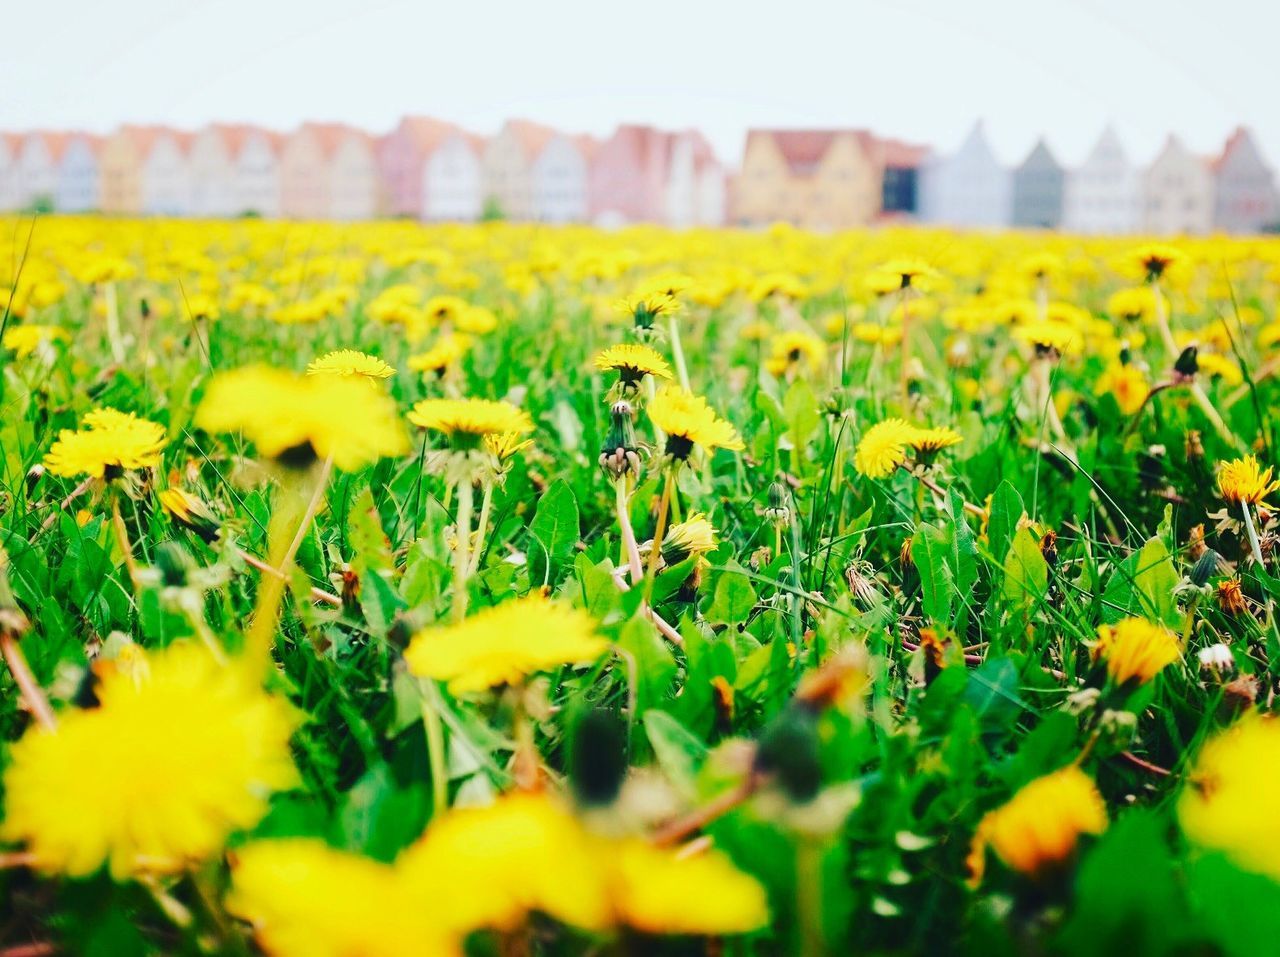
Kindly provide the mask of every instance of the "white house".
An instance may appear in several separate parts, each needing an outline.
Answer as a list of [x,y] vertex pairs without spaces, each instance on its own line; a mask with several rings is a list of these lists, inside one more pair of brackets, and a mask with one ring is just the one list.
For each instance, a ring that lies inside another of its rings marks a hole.
[[1115,130],[1108,126],[1083,162],[1067,172],[1064,191],[1063,226],[1070,231],[1086,234],[1123,234],[1136,232],[1141,224],[1142,177],[1138,169],[1132,165]]
[[229,138],[232,144],[231,155],[236,213],[252,213],[265,217],[278,217],[281,212],[281,188],[279,156],[281,141],[280,135],[260,127],[239,126],[230,128]]
[[664,223],[676,227],[723,224],[726,213],[726,198],[727,184],[723,168],[716,159],[709,144],[696,129],[669,134],[666,170]]
[[1277,195],[1273,173],[1250,131],[1241,127],[1235,130],[1226,142],[1223,152],[1214,165],[1215,187],[1215,227],[1231,233],[1257,233],[1280,222],[1280,199]]
[[58,164],[66,135],[42,131],[34,131],[26,134],[22,139],[17,158],[18,188],[19,204],[24,206],[41,201],[51,203],[55,202],[58,176]]
[[98,209],[101,205],[101,173],[99,156],[101,143],[98,137],[87,133],[70,133],[67,138],[58,167],[54,199],[56,209],[65,212],[84,212]]
[[484,200],[484,183],[481,159],[484,147],[483,141],[455,126],[439,138],[427,154],[422,169],[423,217],[435,221],[472,221],[480,218]]
[[10,210],[22,206],[21,187],[18,170],[18,153],[21,147],[21,138],[18,134],[0,133],[0,210]]
[[1166,235],[1198,235],[1207,233],[1212,229],[1214,213],[1214,178],[1209,164],[1184,146],[1176,136],[1171,135],[1143,177],[1143,229],[1150,233]]
[[372,136],[362,130],[333,123],[326,139],[329,181],[329,218],[346,221],[373,219],[378,214],[381,200],[380,174]]
[[226,139],[222,128],[210,124],[197,132],[189,148],[188,161],[191,178],[191,215],[212,218],[230,216],[236,212],[235,173]]
[[482,160],[485,198],[510,219],[561,222],[585,220],[587,216],[589,171],[587,150],[591,147],[551,128],[523,120],[511,120],[487,143]]
[[170,129],[157,130],[143,159],[140,180],[141,212],[151,215],[166,216],[188,216],[192,210],[192,173],[189,161],[189,152],[192,138],[190,134]]
[[956,152],[946,156],[932,155],[926,159],[921,171],[921,219],[928,222],[967,227],[995,227],[1009,224],[1012,211],[1012,173],[1002,165],[990,147],[981,120],[972,129]]

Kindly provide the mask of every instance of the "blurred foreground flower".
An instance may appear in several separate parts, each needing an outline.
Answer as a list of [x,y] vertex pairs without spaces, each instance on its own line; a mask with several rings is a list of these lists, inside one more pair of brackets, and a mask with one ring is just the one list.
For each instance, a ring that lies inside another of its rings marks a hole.
[[61,712],[56,730],[32,728],[13,747],[4,775],[5,815],[0,837],[26,843],[40,869],[75,876],[86,876],[106,863],[116,879],[146,873],[173,873],[219,852],[232,832],[252,827],[266,812],[271,791],[292,787],[298,779],[287,745],[296,722],[290,704],[261,690],[257,670],[242,659],[220,664],[203,647],[182,643],[152,654],[134,648],[131,659],[102,670],[97,707]]
[[196,425],[208,432],[241,432],[255,444],[259,452],[288,464],[304,464],[331,458],[336,467],[352,472],[385,456],[399,455],[408,449],[407,438],[393,401],[380,391],[370,389],[361,379],[329,375],[303,376],[263,366],[252,366],[217,375],[210,383],[195,416]]
[[85,474],[100,479],[109,472],[158,466],[166,442],[165,429],[158,424],[109,408],[100,408],[85,415],[81,430],[62,430],[44,460],[44,465],[52,474],[71,477]]

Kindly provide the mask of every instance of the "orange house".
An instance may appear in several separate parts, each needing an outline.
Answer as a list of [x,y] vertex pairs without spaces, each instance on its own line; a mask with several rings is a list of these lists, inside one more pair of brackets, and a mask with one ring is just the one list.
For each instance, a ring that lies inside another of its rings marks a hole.
[[879,212],[883,193],[876,144],[870,133],[860,130],[751,130],[748,134],[742,169],[734,185],[733,221],[745,226],[762,226],[779,221],[814,230],[836,230],[868,225]]
[[139,214],[143,207],[143,168],[152,145],[164,128],[157,126],[123,125],[105,139],[101,149],[100,158],[101,192],[100,197],[102,211],[107,213],[122,214]]

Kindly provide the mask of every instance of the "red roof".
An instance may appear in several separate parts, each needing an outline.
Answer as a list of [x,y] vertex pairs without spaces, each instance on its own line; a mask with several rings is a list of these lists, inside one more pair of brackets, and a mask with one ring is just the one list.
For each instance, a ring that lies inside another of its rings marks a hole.
[[423,116],[404,116],[397,129],[410,139],[423,154],[431,153],[451,135],[468,135],[463,129],[455,124]]
[[504,129],[514,135],[527,157],[531,159],[537,156],[557,134],[557,130],[528,120],[514,119],[507,122]]
[[356,127],[340,123],[307,122],[302,125],[300,132],[305,131],[314,137],[325,157],[332,157],[347,139],[354,138],[371,147],[374,140],[370,134]]

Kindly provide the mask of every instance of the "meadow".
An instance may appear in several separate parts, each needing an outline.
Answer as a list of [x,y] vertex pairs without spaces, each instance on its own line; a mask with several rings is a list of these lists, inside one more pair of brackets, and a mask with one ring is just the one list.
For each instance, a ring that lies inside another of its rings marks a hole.
[[818,236],[779,226],[762,232],[383,224],[142,221],[55,217],[0,221],[0,802],[0,957],[52,954],[492,955],[577,954],[1267,954],[1280,934],[1280,724],[1270,717],[1280,665],[1276,575],[1280,240],[1095,238],[896,229]]

